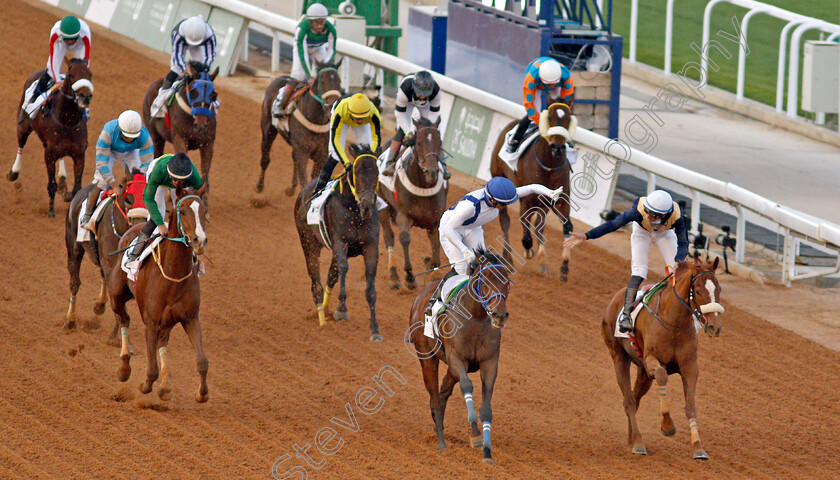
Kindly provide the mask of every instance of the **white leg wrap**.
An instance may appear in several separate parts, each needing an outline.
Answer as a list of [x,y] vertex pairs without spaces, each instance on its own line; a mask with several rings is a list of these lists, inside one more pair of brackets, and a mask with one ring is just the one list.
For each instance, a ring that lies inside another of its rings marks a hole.
[[66,178],[67,176],[64,159],[62,159],[58,161],[58,177],[61,178]]
[[18,147],[16,157],[14,163],[12,167],[12,172],[18,173],[22,170],[22,165],[23,149]]

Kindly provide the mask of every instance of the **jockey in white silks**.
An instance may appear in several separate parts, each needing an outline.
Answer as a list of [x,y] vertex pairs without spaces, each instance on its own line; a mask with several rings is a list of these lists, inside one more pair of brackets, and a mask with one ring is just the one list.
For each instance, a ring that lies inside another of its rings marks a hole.
[[425,311],[426,315],[431,315],[433,305],[438,299],[442,287],[447,279],[457,274],[468,275],[470,264],[476,261],[475,250],[484,248],[484,237],[483,226],[497,218],[501,210],[525,196],[534,194],[550,197],[552,204],[558,201],[563,191],[562,187],[552,190],[540,184],[533,184],[517,187],[506,177],[493,177],[484,188],[469,193],[443,214],[440,221],[439,231],[441,247],[452,265],[451,269],[440,282]]
[[668,193],[662,190],[656,190],[645,197],[640,197],[635,200],[632,207],[613,219],[584,233],[571,233],[564,243],[564,247],[572,248],[584,241],[598,238],[632,222],[631,245],[631,277],[626,290],[624,306],[618,325],[621,332],[630,332],[633,328],[630,311],[635,300],[637,292],[648,271],[648,256],[651,245],[656,245],[666,264],[666,268],[673,274],[677,263],[684,260],[688,253],[688,245],[686,219]]

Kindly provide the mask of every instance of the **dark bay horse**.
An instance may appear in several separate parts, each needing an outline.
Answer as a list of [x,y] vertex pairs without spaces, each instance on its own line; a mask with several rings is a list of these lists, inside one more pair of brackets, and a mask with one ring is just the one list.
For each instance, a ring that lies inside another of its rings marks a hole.
[[[80,189],[84,166],[85,154],[88,143],[87,136],[87,121],[83,113],[90,105],[93,93],[92,74],[84,59],[71,59],[68,64],[68,70],[64,80],[55,86],[56,90],[32,120],[22,108],[27,88],[41,77],[45,70],[41,70],[33,74],[26,80],[17,113],[17,133],[18,147],[16,159],[7,176],[8,181],[16,181],[22,168],[21,163],[25,145],[30,134],[35,131],[44,147],[44,160],[47,167],[49,203],[48,217],[55,218],[54,201],[56,192],[63,192],[63,199],[69,203]],[[72,191],[67,191],[63,159],[66,155],[72,158],[74,167],[74,185]],[[56,179],[56,163],[62,159],[58,183]]]
[[[616,293],[607,308],[601,324],[602,337],[612,357],[619,386],[623,395],[623,402],[628,421],[628,443],[632,445],[632,453],[643,455],[647,454],[636,420],[639,403],[655,379],[659,387],[660,407],[662,415],[661,430],[665,436],[675,435],[676,428],[671,418],[667,392],[668,375],[677,373],[681,375],[685,398],[685,410],[694,450],[693,459],[709,459],[701,444],[697,424],[695,392],[699,371],[697,359],[698,337],[695,327],[695,317],[709,336],[718,337],[721,332],[723,307],[719,304],[721,288],[715,275],[719,257],[711,263],[697,263],[686,261],[679,263],[673,280],[655,294],[647,309],[639,311],[634,330],[637,347],[633,346],[629,339],[614,337],[616,321],[624,302],[624,288]],[[630,363],[637,365],[635,385],[631,388]]]
[[[355,158],[351,169],[343,174],[339,182],[339,189],[330,196],[323,207],[325,239],[319,231],[319,226],[307,225],[307,211],[316,180],[310,182],[300,191],[295,204],[295,221],[311,282],[311,290],[318,312],[320,326],[326,325],[325,311],[329,304],[331,292],[336,283],[340,280],[339,305],[333,317],[340,321],[348,319],[346,300],[345,281],[349,267],[348,258],[360,255],[364,256],[366,285],[365,295],[370,311],[371,341],[382,341],[376,318],[376,300],[375,279],[377,271],[380,221],[376,211],[378,176],[377,160],[367,146],[355,148],[350,149]],[[321,249],[325,246],[332,250],[332,259],[329,269],[326,289],[322,288],[319,261]]]
[[[565,155],[565,143],[573,137],[577,122],[572,116],[569,106],[561,103],[554,103],[549,108],[545,119],[540,118],[545,136],[540,137],[521,153],[516,172],[497,156],[505,144],[505,133],[515,126],[518,121],[513,121],[504,128],[494,147],[491,158],[491,175],[496,176],[505,176],[514,183],[517,187],[535,183],[541,184],[551,189],[556,189],[562,186],[564,192],[556,204],[552,205],[548,198],[533,195],[520,199],[520,222],[523,228],[522,243],[525,249],[526,258],[534,258],[533,241],[531,231],[533,229],[539,245],[537,252],[540,273],[549,273],[546,257],[544,229],[547,219],[548,210],[551,210],[561,218],[565,236],[574,230],[570,217],[570,204],[569,200],[571,167]],[[511,223],[509,214],[506,209],[501,211],[499,218],[506,243],[504,253],[506,259],[510,260],[509,228]],[[563,248],[560,277],[564,282],[568,279],[570,252],[569,248]]]
[[175,153],[186,153],[190,150],[199,150],[201,158],[201,176],[207,187],[207,195],[209,195],[209,174],[214,152],[217,121],[214,103],[218,98],[213,83],[219,71],[218,66],[212,73],[208,73],[208,67],[195,61],[190,61],[183,80],[175,93],[175,100],[169,105],[166,118],[151,117],[151,106],[163,81],[162,78],[155,81],[148,89],[143,102],[143,121],[151,136],[154,146],[154,159],[163,155],[166,141],[172,143]]
[[[162,400],[169,400],[171,396],[170,376],[167,347],[172,328],[180,323],[188,336],[195,351],[200,384],[195,394],[195,400],[201,404],[210,399],[206,379],[208,363],[204,350],[199,319],[200,285],[196,256],[203,253],[208,240],[206,234],[206,210],[202,197],[206,192],[205,185],[199,191],[177,187],[175,207],[168,217],[168,231],[167,236],[138,270],[136,282],[130,282],[120,266],[118,256],[111,274],[109,293],[112,308],[120,325],[121,349],[121,364],[117,371],[119,381],[127,381],[131,375],[130,359],[131,355],[128,331],[130,319],[126,309],[126,302],[135,297],[144,324],[148,362],[147,378],[140,387],[141,393],[149,393],[155,381],[161,377],[158,394]],[[140,232],[141,226],[137,225],[128,230],[119,243],[120,248],[126,248]]]
[[[87,198],[93,185],[86,186],[75,195],[68,210],[65,227],[65,243],[67,251],[67,266],[70,277],[70,296],[65,328],[71,329],[76,327],[76,298],[81,284],[80,275],[81,264],[86,253],[91,260],[100,269],[100,290],[93,308],[95,314],[100,315],[104,312],[107,300],[108,282],[116,259],[108,254],[118,249],[118,243],[125,232],[133,225],[145,222],[148,214],[145,208],[133,210],[134,204],[142,205],[142,191],[146,184],[145,176],[138,171],[127,185],[120,184],[116,192],[111,195],[113,201],[106,207],[96,226],[95,236],[88,242],[77,242],[78,221],[83,201]],[[110,337],[115,338],[118,331],[116,323]]]
[[[505,325],[509,315],[505,304],[510,292],[510,282],[507,269],[499,258],[485,251],[477,251],[477,260],[468,282],[455,296],[447,309],[436,319],[441,334],[439,339],[433,339],[423,335],[424,310],[437,284],[433,282],[422,289],[413,303],[409,320],[406,342],[413,343],[414,351],[420,362],[425,385],[430,397],[430,406],[440,449],[446,449],[443,430],[443,423],[446,406],[455,384],[459,383],[467,406],[468,420],[471,430],[470,444],[474,447],[483,447],[483,462],[493,464],[490,430],[492,419],[491,400],[498,369],[501,335],[501,330]],[[467,374],[479,370],[482,384],[482,403],[480,409],[482,428],[478,426],[478,420],[473,403],[473,385]],[[447,371],[438,389],[438,368],[440,360],[448,365]]]
[[404,265],[406,286],[410,289],[417,288],[409,256],[410,230],[413,225],[426,230],[432,247],[432,256],[424,258],[426,268],[430,269],[440,265],[440,243],[438,231],[440,218],[446,209],[446,199],[448,188],[438,164],[442,150],[441,136],[438,128],[440,119],[433,124],[425,118],[414,122],[416,133],[414,145],[411,149],[411,155],[404,168],[396,172],[394,178],[394,192],[380,184],[382,196],[389,206],[380,213],[384,239],[388,252],[388,262],[390,274],[389,284],[392,289],[399,289],[400,283],[396,268],[393,261],[394,235],[391,222],[397,225],[400,231],[399,237],[404,253]]
[[288,76],[280,76],[274,79],[266,89],[261,111],[260,123],[262,136],[260,165],[262,170],[255,191],[260,194],[264,189],[264,177],[271,160],[270,155],[272,146],[278,132],[292,148],[293,169],[291,183],[285,190],[286,196],[292,196],[298,184],[305,185],[308,181],[306,173],[307,162],[310,157],[313,161],[311,179],[319,173],[328,154],[330,119],[330,111],[335,101],[343,94],[337,69],[338,65],[326,64],[319,64],[311,85],[293,93],[294,110],[288,121],[288,130],[279,130],[272,122],[272,104],[278,93],[289,81],[297,81]]

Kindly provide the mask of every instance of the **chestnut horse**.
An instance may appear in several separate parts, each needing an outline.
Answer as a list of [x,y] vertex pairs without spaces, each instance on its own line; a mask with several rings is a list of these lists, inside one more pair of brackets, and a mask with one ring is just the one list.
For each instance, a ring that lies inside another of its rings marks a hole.
[[[571,167],[565,154],[565,143],[573,137],[577,122],[571,114],[570,107],[562,103],[553,103],[541,119],[541,132],[546,136],[541,136],[522,152],[515,172],[497,156],[505,144],[505,133],[515,126],[518,121],[513,121],[504,128],[494,147],[491,157],[491,176],[505,176],[517,186],[537,183],[552,189],[563,187],[563,193],[557,203],[552,206],[551,201],[535,194],[521,199],[520,222],[523,228],[522,243],[525,249],[525,258],[533,258],[535,254],[531,232],[532,227],[539,245],[536,255],[539,261],[539,272],[547,274],[549,270],[546,260],[544,229],[547,219],[547,213],[550,209],[561,218],[565,236],[574,231],[570,216],[570,207],[569,194]],[[506,208],[500,212],[499,219],[505,241],[504,257],[511,261],[509,237],[510,217]],[[564,281],[568,280],[570,249],[563,248],[560,279]],[[542,132],[544,126],[546,131]]]
[[402,169],[395,173],[394,192],[380,185],[381,194],[389,206],[380,213],[384,241],[388,250],[388,262],[390,274],[389,285],[392,289],[400,289],[399,277],[393,261],[394,235],[391,222],[397,225],[400,231],[399,237],[404,253],[404,265],[406,286],[410,289],[417,288],[409,255],[410,229],[415,226],[426,230],[432,247],[432,257],[424,257],[425,268],[430,269],[440,266],[440,242],[438,230],[441,216],[446,209],[446,199],[449,185],[444,180],[439,165],[442,149],[441,135],[438,129],[440,119],[433,124],[425,118],[414,122],[416,133],[410,157]]
[[147,91],[143,104],[143,121],[151,136],[154,147],[154,159],[164,154],[165,142],[171,142],[176,153],[186,153],[190,150],[199,150],[201,158],[201,176],[207,187],[206,194],[209,195],[209,174],[213,157],[217,123],[215,107],[217,96],[213,82],[219,71],[218,66],[212,73],[208,73],[208,67],[198,62],[190,61],[176,92],[174,100],[169,107],[165,118],[151,117],[151,106],[163,81],[159,79],[153,82]]
[[[443,423],[446,406],[455,384],[459,383],[467,408],[468,420],[471,430],[470,445],[483,448],[483,461],[493,465],[491,438],[490,434],[492,417],[491,399],[497,374],[500,350],[501,330],[505,325],[509,315],[505,304],[510,292],[510,282],[505,264],[496,256],[484,251],[476,251],[477,260],[467,284],[461,289],[437,319],[440,334],[437,340],[424,335],[424,311],[437,285],[434,281],[420,291],[412,306],[405,341],[414,345],[414,353],[420,361],[425,385],[430,397],[430,406],[440,449],[446,449],[443,430]],[[482,384],[482,403],[480,409],[482,428],[478,427],[478,419],[473,402],[473,385],[467,374],[479,370]],[[448,365],[447,371],[438,389],[438,369],[440,360]]]
[[[146,183],[145,176],[137,171],[134,175],[134,180],[119,185],[117,191],[112,193],[110,203],[105,209],[96,226],[96,231],[91,240],[77,243],[78,221],[83,202],[88,196],[93,185],[81,189],[75,196],[69,207],[65,227],[65,241],[67,252],[67,266],[70,277],[70,299],[64,327],[68,329],[76,328],[76,297],[81,284],[80,275],[81,264],[86,253],[93,263],[100,268],[100,290],[93,308],[95,314],[100,315],[104,312],[107,299],[108,284],[114,263],[114,257],[108,254],[118,249],[118,243],[125,232],[132,226],[146,221],[148,213],[145,208],[132,211],[134,204],[143,205],[142,193]],[[109,338],[115,338],[119,329],[116,323]]]
[[[307,270],[311,280],[311,292],[317,308],[320,326],[326,325],[325,311],[329,304],[331,291],[340,279],[339,305],[333,316],[338,322],[348,319],[346,301],[345,280],[349,268],[348,257],[364,256],[366,285],[365,295],[370,311],[371,341],[383,341],[376,318],[376,301],[375,280],[377,271],[380,221],[376,211],[378,176],[377,160],[367,146],[353,146],[349,149],[355,157],[351,168],[340,177],[338,190],[331,195],[322,207],[325,235],[321,235],[319,226],[307,225],[307,212],[316,181],[309,182],[300,192],[295,202],[295,222],[306,261]],[[321,249],[325,246],[333,251],[325,289],[321,285],[319,260]]]
[[[709,459],[701,444],[697,424],[695,392],[699,371],[697,359],[698,335],[695,326],[695,318],[709,336],[718,337],[721,332],[723,307],[719,304],[721,288],[715,275],[719,257],[711,263],[680,262],[668,284],[655,293],[648,307],[639,312],[634,328],[636,347],[628,339],[614,337],[616,321],[624,302],[624,288],[615,294],[607,308],[601,324],[602,336],[613,360],[618,383],[623,395],[623,402],[628,421],[628,443],[632,445],[632,453],[643,455],[647,454],[636,420],[636,413],[641,399],[649,389],[654,379],[659,386],[662,433],[667,436],[675,435],[676,428],[671,418],[667,393],[668,374],[681,374],[685,398],[685,410],[694,450],[693,459]],[[635,385],[631,388],[630,363],[637,365]]]
[[338,65],[328,64],[318,64],[316,74],[312,78],[313,84],[293,93],[294,109],[288,120],[288,130],[280,130],[272,122],[272,105],[279,91],[290,81],[296,81],[288,76],[280,76],[273,80],[266,89],[261,111],[260,123],[262,136],[260,165],[261,171],[255,190],[260,194],[264,189],[264,181],[265,173],[271,161],[270,155],[272,146],[278,132],[292,148],[293,171],[290,185],[285,190],[286,196],[292,196],[298,184],[302,187],[308,182],[306,171],[308,159],[314,160],[310,178],[315,178],[319,173],[328,154],[330,122],[330,113],[333,105],[343,94],[337,69]]
[[[68,70],[64,80],[54,86],[55,91],[32,120],[22,108],[27,88],[41,77],[45,70],[41,70],[33,74],[26,80],[17,113],[17,133],[18,147],[16,159],[7,176],[8,181],[16,181],[22,168],[21,162],[25,145],[30,134],[35,131],[44,147],[44,160],[47,168],[49,204],[48,217],[55,218],[54,201],[56,192],[63,192],[63,199],[69,203],[80,189],[84,166],[85,154],[88,143],[87,136],[87,120],[83,112],[90,106],[93,93],[92,74],[84,59],[70,59],[68,65]],[[72,191],[67,191],[66,176],[63,159],[66,155],[72,158],[74,167],[74,185]],[[56,182],[56,163],[60,159],[59,181]]]
[[[112,308],[120,325],[121,349],[121,364],[117,371],[119,381],[127,381],[131,373],[130,360],[131,356],[128,332],[130,319],[125,304],[132,298],[136,298],[141,317],[144,323],[148,362],[147,378],[140,388],[142,393],[149,393],[155,381],[161,376],[158,394],[162,400],[170,400],[171,389],[167,347],[172,328],[180,323],[188,336],[195,351],[200,384],[195,394],[195,400],[200,403],[206,402],[209,396],[206,378],[208,363],[204,350],[199,319],[200,293],[197,256],[203,253],[208,240],[206,234],[206,209],[202,196],[206,193],[205,186],[198,190],[180,188],[180,183],[176,189],[175,209],[168,215],[168,232],[166,237],[139,269],[135,282],[130,282],[117,260],[111,274],[109,293]],[[138,225],[128,230],[119,243],[120,248],[125,248],[135,239],[142,228]],[[159,370],[157,360],[158,356],[161,364]]]

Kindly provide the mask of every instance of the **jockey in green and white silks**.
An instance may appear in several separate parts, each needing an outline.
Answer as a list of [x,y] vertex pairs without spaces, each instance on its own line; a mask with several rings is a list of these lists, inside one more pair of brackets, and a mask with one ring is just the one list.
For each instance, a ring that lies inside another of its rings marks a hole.
[[425,313],[431,315],[432,307],[437,300],[444,282],[449,278],[457,274],[463,275],[468,274],[470,264],[476,261],[475,250],[484,248],[484,237],[483,226],[497,218],[502,210],[522,197],[534,194],[550,197],[552,204],[558,201],[563,191],[562,187],[552,190],[540,184],[533,184],[517,187],[506,177],[493,177],[484,188],[469,193],[443,214],[440,221],[439,232],[441,247],[453,267],[440,282],[427,307]]
[[93,232],[95,227],[90,221],[98,198],[101,192],[109,189],[115,190],[117,181],[113,171],[118,163],[122,165],[126,175],[130,177],[132,171],[137,170],[145,174],[152,160],[153,154],[153,147],[149,133],[143,125],[139,113],[132,110],[125,110],[119,117],[106,123],[96,143],[96,168],[93,180],[94,186],[89,195],[86,212],[81,220],[82,227]]
[[656,190],[645,197],[640,197],[635,200],[632,207],[613,219],[584,233],[571,233],[564,243],[564,247],[572,248],[586,240],[598,238],[632,222],[631,245],[631,277],[626,290],[624,306],[619,322],[619,330],[624,333],[633,329],[630,311],[638,290],[648,271],[648,256],[651,245],[656,245],[666,264],[666,268],[673,274],[677,263],[684,260],[688,253],[688,244],[686,218],[668,193],[662,190]]
[[167,233],[167,228],[164,222],[164,216],[166,211],[165,196],[167,190],[176,187],[177,182],[184,188],[191,187],[198,190],[202,185],[203,181],[198,170],[185,153],[167,154],[152,161],[146,173],[147,183],[143,196],[150,219],[144,226],[127,255],[129,261],[135,261],[141,253],[146,242],[151,236],[155,229],[164,237]]
[[288,100],[296,85],[313,77],[316,73],[316,63],[333,63],[336,51],[335,46],[337,35],[335,26],[327,20],[329,13],[326,7],[319,3],[314,3],[308,7],[305,17],[300,21],[295,29],[293,47],[293,62],[291,77],[296,81],[289,81],[280,89],[272,107],[272,116],[279,117],[286,113]]

